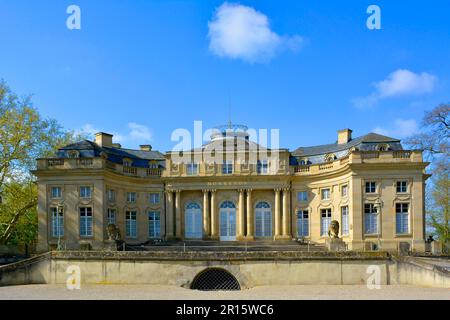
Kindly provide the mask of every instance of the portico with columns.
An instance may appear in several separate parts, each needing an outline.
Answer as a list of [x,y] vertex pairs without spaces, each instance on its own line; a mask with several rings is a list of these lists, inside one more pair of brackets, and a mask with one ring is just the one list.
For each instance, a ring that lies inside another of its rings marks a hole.
[[[170,184],[165,193],[166,201],[165,217],[167,230],[165,232],[167,239],[188,240],[196,240],[189,237],[193,228],[201,227],[201,239],[205,240],[238,241],[252,241],[260,239],[269,240],[290,240],[295,237],[292,233],[290,205],[291,189],[284,184],[279,182],[274,183],[272,187],[264,186],[259,187],[254,183],[233,183],[236,187],[231,187],[224,183],[207,183],[210,188],[197,188],[192,184],[183,185],[178,183]],[[195,224],[190,217],[186,216],[190,214],[188,208],[191,203],[199,204],[201,215],[201,223]],[[264,217],[256,216],[256,206],[261,203],[265,204],[266,212],[270,212],[270,220],[266,214]],[[264,220],[266,231],[262,234],[262,224],[259,220]],[[231,218],[225,216],[231,214]]]

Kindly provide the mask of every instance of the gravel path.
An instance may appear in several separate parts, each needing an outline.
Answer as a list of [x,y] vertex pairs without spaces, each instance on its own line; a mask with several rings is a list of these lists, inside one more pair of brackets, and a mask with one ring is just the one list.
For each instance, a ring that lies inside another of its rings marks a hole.
[[319,285],[299,286],[272,286],[258,287],[236,292],[199,292],[173,286],[133,285],[84,285],[81,290],[69,291],[64,286],[44,285],[29,285],[24,286],[0,287],[0,300],[33,300],[37,299],[54,300],[129,300],[192,300],[203,299],[212,300],[216,299],[237,300],[271,299],[275,300],[302,299],[337,299],[341,300],[366,299],[388,300],[397,299],[407,299],[450,300],[450,289],[429,288],[410,286],[384,286],[377,290],[370,290],[365,286],[350,285],[346,286]]

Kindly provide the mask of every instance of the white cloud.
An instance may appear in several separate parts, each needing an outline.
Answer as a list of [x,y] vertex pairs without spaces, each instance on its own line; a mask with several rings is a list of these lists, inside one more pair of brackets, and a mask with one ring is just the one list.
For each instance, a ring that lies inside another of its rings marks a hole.
[[226,57],[234,59],[241,59],[251,63],[260,62],[265,62],[273,58],[278,51],[284,49],[295,51],[299,50],[303,41],[302,37],[297,35],[290,37],[281,36],[272,31],[270,28],[268,17],[260,12],[256,11],[254,8],[238,4],[224,2],[216,11],[212,20],[208,23],[209,27],[209,32],[208,36],[210,40],[209,50],[220,57]]
[[123,144],[128,143],[146,143],[152,141],[152,135],[151,130],[146,126],[132,122],[127,124],[127,132],[123,134],[122,133],[106,131],[98,128],[91,124],[86,124],[80,129],[76,131],[77,133],[86,134],[88,135],[90,139],[94,139],[95,134],[99,132],[107,132],[112,134],[114,143],[119,143]]
[[133,140],[141,140],[150,141],[152,137],[152,135],[149,128],[144,125],[142,125],[135,123],[129,123],[128,126],[131,131],[129,133],[129,137]]
[[377,127],[373,129],[373,132],[384,135],[389,136],[396,138],[405,138],[410,136],[418,132],[418,125],[415,119],[396,119],[393,126],[389,129],[381,127]]
[[361,97],[353,99],[352,101],[355,106],[361,108],[373,106],[380,100],[392,97],[395,97],[411,95],[418,95],[430,93],[434,90],[437,81],[437,77],[431,74],[425,72],[417,73],[404,69],[399,69],[389,74],[386,79],[373,84],[376,90],[366,97]]

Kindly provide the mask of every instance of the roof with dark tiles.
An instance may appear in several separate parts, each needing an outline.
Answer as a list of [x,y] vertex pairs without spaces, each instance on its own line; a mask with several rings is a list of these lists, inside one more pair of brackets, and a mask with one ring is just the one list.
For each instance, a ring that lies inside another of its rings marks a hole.
[[338,144],[338,143],[307,147],[301,147],[292,152],[292,156],[305,156],[325,154],[337,152],[346,150],[355,147],[359,146],[364,143],[394,143],[398,147],[400,144],[400,140],[382,135],[375,133],[370,133],[365,135],[351,140],[347,143],[343,144]]
[[79,157],[84,158],[100,157],[103,152],[106,155],[108,160],[112,162],[122,164],[125,158],[132,160],[134,166],[148,168],[150,160],[159,162],[159,166],[163,168],[165,159],[163,154],[158,151],[153,151],[135,150],[116,147],[102,147],[94,142],[88,140],[84,140],[79,142],[65,146],[57,151],[57,157],[63,158],[67,158],[70,151],[79,151]]
[[[59,149],[56,155],[59,158],[67,158],[70,151],[78,151],[79,157],[86,158],[99,157],[105,154],[109,161],[116,163],[122,164],[125,158],[132,160],[132,166],[148,168],[150,162],[154,161],[158,162],[158,166],[162,169],[165,165],[165,157],[161,152],[150,150],[151,151],[127,149],[115,145],[110,147],[102,147],[96,143],[88,140],[84,140],[79,142],[71,144]],[[319,163],[324,161],[324,155],[332,153],[336,153],[337,157],[345,155],[345,151],[355,147],[362,151],[367,150],[375,150],[379,143],[388,143],[391,150],[403,150],[400,140],[375,133],[370,133],[365,135],[351,140],[347,143],[341,144],[336,143],[309,147],[300,147],[291,153],[291,165],[297,164],[297,160],[303,157],[307,157],[313,163]],[[222,143],[223,141],[211,141],[201,147],[191,151],[199,151],[218,143]],[[256,149],[260,148],[265,149],[265,148],[251,141],[247,141],[244,145],[246,149],[252,144]],[[234,148],[234,144],[231,144]]]

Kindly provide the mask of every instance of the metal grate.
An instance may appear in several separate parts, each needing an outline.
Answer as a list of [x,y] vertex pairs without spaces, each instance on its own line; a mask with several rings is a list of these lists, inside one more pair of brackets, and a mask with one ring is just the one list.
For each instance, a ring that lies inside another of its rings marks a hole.
[[209,291],[226,291],[241,290],[240,285],[236,278],[232,274],[225,270],[216,268],[211,268],[203,271],[196,276],[190,288],[194,290]]

